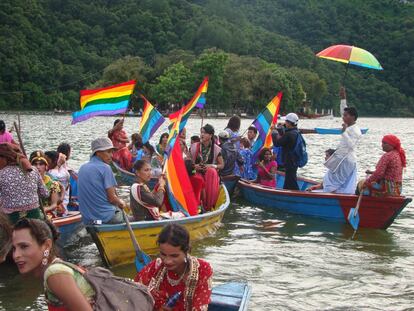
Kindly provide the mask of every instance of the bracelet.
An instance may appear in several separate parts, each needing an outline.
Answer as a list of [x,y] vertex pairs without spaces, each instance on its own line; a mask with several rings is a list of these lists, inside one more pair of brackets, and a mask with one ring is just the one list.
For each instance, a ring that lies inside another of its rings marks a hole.
[[159,188],[158,187],[157,192],[161,190],[162,192],[166,192],[164,188]]

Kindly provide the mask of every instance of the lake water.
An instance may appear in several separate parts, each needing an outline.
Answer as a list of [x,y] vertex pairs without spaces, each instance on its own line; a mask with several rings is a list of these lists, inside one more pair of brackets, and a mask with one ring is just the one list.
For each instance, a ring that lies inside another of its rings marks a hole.
[[[193,254],[204,258],[212,264],[214,271],[214,284],[232,280],[246,280],[252,285],[253,290],[249,310],[414,310],[414,225],[412,203],[406,208],[387,231],[366,229],[359,229],[356,240],[351,240],[352,231],[349,225],[332,223],[319,219],[292,215],[252,205],[237,198],[223,217],[223,225],[215,235],[193,245]],[[55,150],[59,143],[65,141],[72,145],[73,151],[70,165],[76,169],[89,158],[91,139],[106,135],[115,118],[100,117],[71,126],[70,116],[32,115],[21,115],[22,134],[26,149],[30,152],[36,149]],[[413,161],[414,134],[413,119],[362,118],[357,121],[360,126],[369,128],[357,150],[359,165],[359,177],[363,178],[365,169],[373,169],[382,153],[381,140],[383,135],[391,133],[399,136],[407,153],[408,167],[404,174],[403,193],[413,198],[414,190],[412,165]],[[20,277],[13,265],[0,267],[0,310],[47,310],[38,280]],[[322,179],[324,172],[323,162],[325,149],[336,147],[340,137],[335,135],[311,135],[304,136],[308,144],[309,164],[298,173],[309,178]],[[70,260],[85,266],[102,265],[98,250],[86,235],[77,245],[65,250],[64,256]],[[300,120],[300,128],[329,127],[340,127],[342,122],[338,118],[327,120]],[[198,134],[201,119],[190,119],[187,129],[187,136]],[[125,127],[129,134],[137,130],[140,118],[126,118]],[[130,265],[113,270],[117,275],[134,277],[134,267]],[[227,120],[219,119],[203,120],[213,125],[217,132],[225,127]],[[15,115],[0,115],[0,119],[4,119],[8,127],[16,119]],[[242,131],[249,126],[251,120],[242,119]],[[119,187],[123,196],[128,197],[128,187]],[[165,129],[157,131],[156,138]]]

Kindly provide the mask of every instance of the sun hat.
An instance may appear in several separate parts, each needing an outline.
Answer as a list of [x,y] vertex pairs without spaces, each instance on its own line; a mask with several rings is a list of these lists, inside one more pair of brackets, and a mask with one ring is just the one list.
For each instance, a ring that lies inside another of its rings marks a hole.
[[92,156],[98,151],[103,151],[111,149],[118,149],[113,146],[112,142],[109,138],[105,137],[101,138],[98,138],[92,141],[91,146],[92,152],[91,156]]
[[293,113],[290,113],[286,115],[285,120],[290,122],[295,125],[296,125],[299,120],[299,116],[298,118],[297,114]]

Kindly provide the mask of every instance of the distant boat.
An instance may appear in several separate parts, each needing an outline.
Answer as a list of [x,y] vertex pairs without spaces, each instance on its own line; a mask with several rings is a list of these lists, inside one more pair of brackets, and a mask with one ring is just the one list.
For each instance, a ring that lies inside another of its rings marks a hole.
[[[340,128],[315,128],[316,133],[319,134],[329,134],[338,135],[342,134],[342,129]],[[362,134],[366,134],[368,130],[368,128],[361,128],[361,132]]]
[[[337,222],[346,223],[350,209],[357,204],[358,196],[351,194],[342,194],[318,192],[311,192],[303,191],[310,186],[316,184],[315,181],[303,178],[298,178],[298,184],[300,191],[282,189],[284,181],[284,174],[278,171],[277,182],[277,188],[273,188],[264,186],[241,179],[237,184],[244,198],[248,201],[259,206],[265,206],[296,214],[317,217]],[[387,229],[405,207],[413,199],[402,196],[398,197],[377,197],[363,196],[359,210],[360,222],[360,227],[379,229]]]

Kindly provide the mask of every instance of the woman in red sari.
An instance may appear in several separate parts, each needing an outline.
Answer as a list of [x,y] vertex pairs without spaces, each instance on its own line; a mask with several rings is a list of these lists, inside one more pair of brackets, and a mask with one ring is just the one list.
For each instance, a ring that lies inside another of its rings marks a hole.
[[[213,272],[209,263],[204,260],[189,256],[190,244],[189,232],[182,226],[174,224],[169,224],[161,232],[158,238],[158,243],[160,251],[160,257],[153,261],[137,274],[135,281],[147,285],[155,301],[154,310],[172,310],[195,311],[208,310],[208,305],[210,301],[212,276]],[[167,306],[169,300],[173,295],[180,296],[173,306]]]
[[381,197],[388,196],[400,196],[402,188],[402,178],[403,168],[406,167],[406,157],[404,149],[401,146],[400,140],[394,135],[385,135],[382,140],[382,148],[385,152],[377,163],[375,171],[366,170],[366,173],[372,175],[364,181],[364,188],[368,188],[368,191],[371,196]]
[[122,119],[115,120],[113,128],[108,132],[108,136],[111,140],[114,146],[117,150],[113,152],[112,160],[118,163],[120,167],[128,171],[130,171],[132,167],[132,155],[128,148],[129,141],[128,136],[126,132],[123,128],[124,120]]

